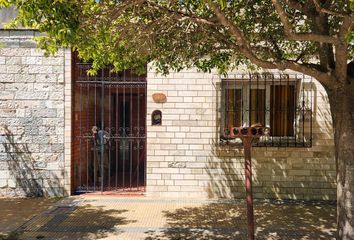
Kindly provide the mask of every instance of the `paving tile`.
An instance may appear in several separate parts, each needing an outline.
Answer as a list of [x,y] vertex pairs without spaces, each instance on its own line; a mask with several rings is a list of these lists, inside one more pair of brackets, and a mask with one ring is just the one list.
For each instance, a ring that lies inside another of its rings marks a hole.
[[54,204],[58,199],[38,198],[0,198],[0,239],[2,238],[1,236],[5,236],[9,234],[17,229],[27,221],[28,221],[36,215],[44,211]]
[[[64,199],[56,203],[48,210],[31,219],[18,230],[21,234],[18,239],[107,239],[130,240],[149,240],[210,239],[221,240],[246,239],[247,233],[245,204],[240,200],[234,200],[215,201],[200,199],[162,199],[144,197],[88,196],[83,195]],[[323,202],[279,202],[255,201],[256,239],[278,240],[299,240],[334,239],[335,229],[336,207],[333,203]]]

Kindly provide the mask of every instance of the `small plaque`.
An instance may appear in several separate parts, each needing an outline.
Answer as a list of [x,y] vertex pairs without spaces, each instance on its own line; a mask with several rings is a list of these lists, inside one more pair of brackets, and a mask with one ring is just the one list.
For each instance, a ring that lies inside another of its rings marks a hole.
[[165,103],[167,100],[167,98],[165,94],[163,93],[154,93],[152,96],[152,97],[154,101],[154,102],[159,103]]

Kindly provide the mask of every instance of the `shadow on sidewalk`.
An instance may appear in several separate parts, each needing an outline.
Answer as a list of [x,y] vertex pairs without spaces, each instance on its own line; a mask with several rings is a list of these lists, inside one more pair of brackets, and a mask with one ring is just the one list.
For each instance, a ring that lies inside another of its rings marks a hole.
[[98,239],[116,235],[121,233],[117,226],[125,225],[132,222],[121,216],[121,214],[129,210],[120,210],[106,209],[102,206],[94,206],[87,204],[86,205],[79,202],[71,202],[66,199],[55,206],[35,217],[18,229],[16,238],[11,239],[93,239]]
[[[190,240],[195,239],[202,240],[210,239],[217,240],[246,239],[247,234],[246,217],[245,207],[241,204],[213,203],[198,207],[191,207],[178,209],[172,212],[164,212],[168,226],[160,231],[153,231],[147,232],[148,236],[146,240],[166,239],[173,240],[181,239]],[[329,204],[283,204],[259,203],[255,205],[256,235],[256,239],[304,239],[308,240],[323,239],[334,239],[335,233],[336,210],[335,205]]]
[[36,215],[44,211],[54,204],[54,203],[60,199],[54,198],[0,198],[0,207],[1,211],[0,218],[0,239],[4,239],[7,235],[12,233],[27,221],[34,217]]

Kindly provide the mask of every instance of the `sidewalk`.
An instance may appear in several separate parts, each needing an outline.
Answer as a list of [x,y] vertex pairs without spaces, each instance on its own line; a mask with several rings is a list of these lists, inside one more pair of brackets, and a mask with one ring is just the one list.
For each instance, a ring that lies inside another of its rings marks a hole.
[[25,198],[27,199],[19,198],[14,198],[10,199],[6,198],[0,198],[0,240],[6,235],[12,234],[16,230],[27,221],[39,214],[47,209],[57,201],[57,199],[35,198]]
[[[125,197],[93,195],[89,196],[80,196],[72,197],[61,200],[45,211],[28,221],[21,227],[17,229],[19,239],[122,239],[136,240],[171,239],[175,240],[182,239],[214,239],[219,240],[230,239],[246,239],[246,220],[245,207],[243,201],[220,201],[169,199],[162,199],[143,197]],[[327,203],[306,203],[294,202],[282,203],[257,201],[255,205],[256,233],[256,239],[327,239],[334,239],[335,229],[336,209],[335,205]]]

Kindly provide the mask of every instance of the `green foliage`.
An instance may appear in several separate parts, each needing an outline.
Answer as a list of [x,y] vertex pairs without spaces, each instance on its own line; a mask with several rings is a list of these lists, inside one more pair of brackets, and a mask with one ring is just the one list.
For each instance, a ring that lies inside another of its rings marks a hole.
[[[173,1],[159,0],[133,1],[61,0],[0,0],[0,7],[7,7],[13,4],[19,11],[19,16],[9,25],[13,27],[20,24],[26,27],[35,28],[47,35],[37,38],[40,47],[46,50],[48,54],[53,54],[61,47],[70,47],[77,52],[84,61],[92,61],[91,75],[102,66],[112,64],[117,71],[131,67],[140,72],[144,71],[147,62],[153,61],[159,71],[166,73],[170,70],[180,70],[184,68],[194,66],[203,71],[209,71],[214,68],[218,69],[220,73],[224,73],[240,65],[246,65],[254,67],[241,53],[240,48],[244,47],[230,32],[229,28],[221,25],[210,7],[211,2],[218,5],[224,16],[228,19],[240,30],[256,58],[260,60],[269,62],[280,61],[292,61],[301,64],[317,63],[322,45],[315,41],[292,41],[287,38],[278,14],[270,0],[236,0],[232,1],[222,0],[195,0]],[[292,29],[298,33],[311,33],[315,31],[317,24],[314,17],[310,17],[292,6],[284,5]],[[329,7],[334,11],[352,14],[354,4],[354,0],[347,1],[333,1]],[[342,22],[341,17],[325,14],[328,26],[327,35],[336,35]],[[353,58],[353,47],[354,33],[353,29],[347,36],[348,46],[348,59]],[[316,12],[315,7],[310,0],[297,1],[308,11]]]

